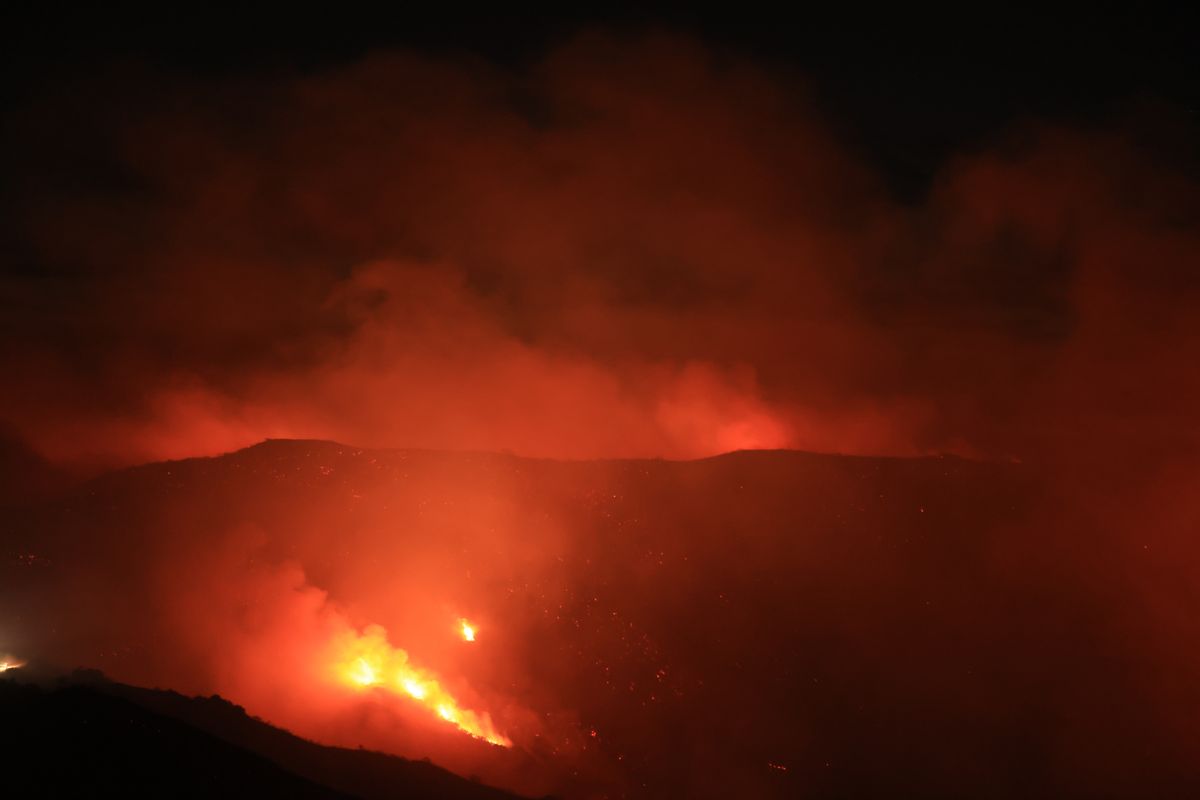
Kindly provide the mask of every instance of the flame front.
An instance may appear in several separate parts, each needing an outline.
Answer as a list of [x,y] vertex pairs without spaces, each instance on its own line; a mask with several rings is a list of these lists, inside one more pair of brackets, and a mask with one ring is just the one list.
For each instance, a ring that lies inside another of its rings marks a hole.
[[460,618],[461,632],[463,639],[468,642],[475,642],[475,627],[469,623],[468,619]]
[[334,669],[339,681],[357,689],[377,688],[406,697],[472,736],[501,747],[509,747],[513,744],[509,739],[497,731],[489,714],[462,708],[453,696],[442,687],[436,675],[430,671],[413,665],[404,650],[392,646],[387,640],[385,630],[378,626],[370,626],[362,634],[350,633],[337,643]]

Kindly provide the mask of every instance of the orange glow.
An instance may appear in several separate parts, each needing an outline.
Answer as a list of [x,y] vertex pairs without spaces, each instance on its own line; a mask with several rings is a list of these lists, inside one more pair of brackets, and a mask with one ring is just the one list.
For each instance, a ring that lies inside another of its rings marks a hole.
[[356,689],[378,688],[408,698],[474,737],[502,747],[510,747],[513,743],[496,729],[489,714],[462,708],[454,697],[443,687],[435,674],[412,664],[404,650],[392,646],[387,640],[386,631],[378,626],[370,626],[362,633],[349,632],[341,637],[334,645],[334,672],[340,682]]
[[350,677],[355,682],[362,686],[368,686],[377,682],[376,670],[364,659],[360,658],[356,663],[353,671]]
[[475,642],[476,632],[475,627],[464,618],[460,619],[461,629],[461,633],[464,640],[468,642]]

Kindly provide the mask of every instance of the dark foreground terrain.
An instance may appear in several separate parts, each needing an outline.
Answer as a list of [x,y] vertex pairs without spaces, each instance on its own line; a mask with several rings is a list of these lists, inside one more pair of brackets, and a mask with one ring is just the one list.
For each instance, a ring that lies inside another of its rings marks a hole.
[[134,688],[90,676],[59,681],[56,688],[44,688],[20,681],[19,670],[0,680],[0,753],[6,765],[4,787],[28,797],[84,797],[433,798],[452,800],[516,800],[514,795],[478,785],[433,766],[372,752],[318,746],[247,715],[243,709],[217,697],[190,698],[171,692]]
[[[362,450],[324,442],[273,441],[226,456],[150,465],[104,476],[55,499],[10,507],[0,529],[0,631],[15,654],[98,668],[122,682],[228,697],[250,713],[325,743],[402,753],[526,794],[578,797],[1200,797],[1200,705],[1194,540],[1181,507],[1114,490],[1101,477],[1048,475],[1044,468],[946,458],[876,459],[748,451],[692,462],[638,461],[559,462],[486,454]],[[255,643],[280,641],[321,603],[359,624],[382,623],[397,646],[470,690],[518,745],[509,752],[437,748],[419,735],[314,723],[268,690],[298,664],[264,663]],[[361,755],[360,784],[330,778],[317,754],[300,758],[262,732],[214,742],[189,728],[190,748],[245,748],[331,790],[368,795],[376,785],[375,756]],[[212,732],[206,718],[228,707],[157,696],[143,706]],[[74,701],[106,708],[124,700],[72,690],[28,700],[71,714]],[[457,613],[473,617],[481,633],[468,650],[450,634]],[[124,737],[155,739],[141,727],[104,734],[112,748]],[[286,780],[258,760],[246,760],[261,780]],[[238,680],[265,669],[257,684]]]
[[27,797],[249,797],[344,798],[349,796],[302,778],[257,755],[179,721],[146,710],[115,696],[87,687],[76,686],[48,691],[0,678],[0,756],[4,764],[6,793]]

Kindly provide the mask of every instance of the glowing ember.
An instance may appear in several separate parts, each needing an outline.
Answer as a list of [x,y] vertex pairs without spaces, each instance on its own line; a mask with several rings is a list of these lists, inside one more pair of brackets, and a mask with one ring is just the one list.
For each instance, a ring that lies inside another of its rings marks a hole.
[[468,642],[474,642],[475,640],[476,632],[475,627],[468,622],[464,617],[460,619],[462,638]]
[[[377,688],[407,697],[472,736],[501,747],[510,747],[513,742],[496,730],[489,714],[461,708],[455,698],[442,687],[437,677],[430,671],[413,665],[404,650],[393,647],[387,640],[384,628],[370,625],[362,634],[348,633],[335,644],[334,671],[340,682],[358,689]],[[473,640],[474,631],[464,622],[464,637]],[[472,637],[465,637],[469,629]]]

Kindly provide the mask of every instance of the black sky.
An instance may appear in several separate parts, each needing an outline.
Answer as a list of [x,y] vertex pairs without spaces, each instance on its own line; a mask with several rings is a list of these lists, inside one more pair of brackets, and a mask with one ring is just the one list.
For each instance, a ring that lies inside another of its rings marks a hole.
[[335,8],[217,11],[175,7],[147,15],[58,9],[13,15],[4,26],[5,106],[11,110],[63,80],[118,63],[147,63],[164,73],[206,76],[312,72],[351,62],[378,50],[407,49],[458,56],[468,54],[516,68],[584,29],[601,28],[619,32],[668,31],[696,36],[712,47],[803,75],[839,135],[884,175],[899,199],[918,199],[940,164],[953,154],[992,145],[991,137],[1026,118],[1102,126],[1117,118],[1142,118],[1145,144],[1190,173],[1198,165],[1196,127],[1200,106],[1200,55],[1183,12],[1016,12],[1003,5],[967,5],[953,12],[877,11],[864,7],[838,12],[807,8],[781,12],[744,4],[719,9],[573,4],[539,10],[401,5],[385,10],[339,4]]

